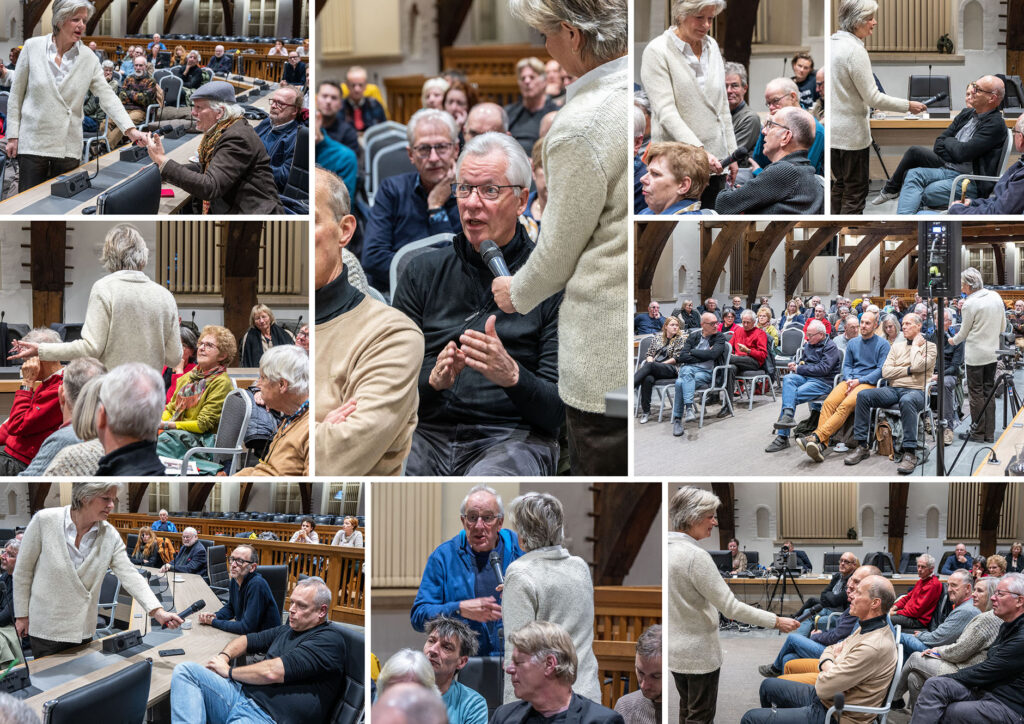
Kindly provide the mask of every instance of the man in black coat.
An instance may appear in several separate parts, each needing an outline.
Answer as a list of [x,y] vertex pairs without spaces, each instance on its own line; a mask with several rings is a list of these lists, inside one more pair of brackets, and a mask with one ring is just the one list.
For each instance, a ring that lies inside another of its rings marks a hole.
[[806,611],[819,604],[824,606],[818,615],[825,616],[832,612],[841,612],[848,606],[847,589],[847,583],[851,575],[860,566],[860,562],[856,555],[848,551],[841,554],[839,562],[839,571],[833,574],[829,584],[825,587],[819,597],[808,597],[794,617],[798,617]]
[[695,392],[698,387],[708,387],[712,381],[712,371],[714,367],[724,364],[729,348],[728,340],[723,333],[716,331],[718,320],[713,311],[708,311],[701,314],[700,329],[690,334],[685,343],[679,359],[679,374],[675,384],[675,394],[672,417],[673,427],[673,436],[683,436],[683,423],[696,420],[693,404]]

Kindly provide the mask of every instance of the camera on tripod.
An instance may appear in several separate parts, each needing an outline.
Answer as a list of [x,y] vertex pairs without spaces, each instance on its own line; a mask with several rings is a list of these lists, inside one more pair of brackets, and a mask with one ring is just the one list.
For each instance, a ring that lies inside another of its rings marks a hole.
[[777,573],[786,570],[792,571],[800,569],[798,557],[787,545],[783,545],[778,553],[775,554],[771,568],[772,572]]

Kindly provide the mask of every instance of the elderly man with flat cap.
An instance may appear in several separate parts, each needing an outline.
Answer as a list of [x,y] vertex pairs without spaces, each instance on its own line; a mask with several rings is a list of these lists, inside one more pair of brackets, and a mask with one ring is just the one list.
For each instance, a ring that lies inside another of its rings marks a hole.
[[149,157],[159,166],[163,180],[185,190],[201,202],[202,214],[266,214],[283,213],[268,154],[260,138],[244,117],[241,106],[236,104],[233,86],[225,81],[215,80],[200,87],[191,96],[193,107],[191,114],[203,136],[199,146],[197,162],[181,163],[167,157],[160,136],[151,134],[148,144]]

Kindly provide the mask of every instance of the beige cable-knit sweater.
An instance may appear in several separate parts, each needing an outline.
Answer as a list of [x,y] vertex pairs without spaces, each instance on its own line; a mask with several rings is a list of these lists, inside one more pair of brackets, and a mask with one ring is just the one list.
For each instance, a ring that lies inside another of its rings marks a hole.
[[541,231],[534,251],[512,279],[511,296],[515,310],[525,314],[550,296],[565,289],[559,316],[559,395],[566,404],[585,412],[605,413],[605,392],[628,385],[628,366],[625,345],[630,336],[627,277],[627,227],[631,165],[628,150],[622,139],[627,137],[627,111],[631,98],[627,57],[608,62],[578,79],[567,91],[567,99],[544,140],[543,161],[550,191]]
[[641,69],[641,80],[652,106],[651,132],[652,142],[676,141],[702,147],[717,158],[723,159],[736,149],[736,143],[730,109],[725,89],[724,63],[717,43],[708,35],[708,67],[704,90],[700,89],[695,74],[682,55],[673,39],[676,28],[672,27],[650,42],[644,50]]
[[14,573],[14,604],[16,617],[29,616],[29,632],[31,636],[56,641],[77,643],[94,635],[96,629],[97,607],[103,580],[109,567],[120,580],[123,588],[150,613],[161,605],[147,583],[130,562],[119,534],[115,528],[105,521],[100,522],[99,534],[83,564],[75,570],[67,546],[64,528],[65,507],[42,509],[33,516],[23,538]]

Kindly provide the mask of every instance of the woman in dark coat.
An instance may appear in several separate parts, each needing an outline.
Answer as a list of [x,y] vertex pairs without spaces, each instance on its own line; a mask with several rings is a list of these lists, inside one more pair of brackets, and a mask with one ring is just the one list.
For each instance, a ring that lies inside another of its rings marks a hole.
[[270,308],[263,304],[257,304],[252,308],[250,316],[250,327],[243,337],[240,346],[241,367],[258,368],[264,352],[274,346],[295,344],[294,335],[289,331],[276,324],[275,317]]

